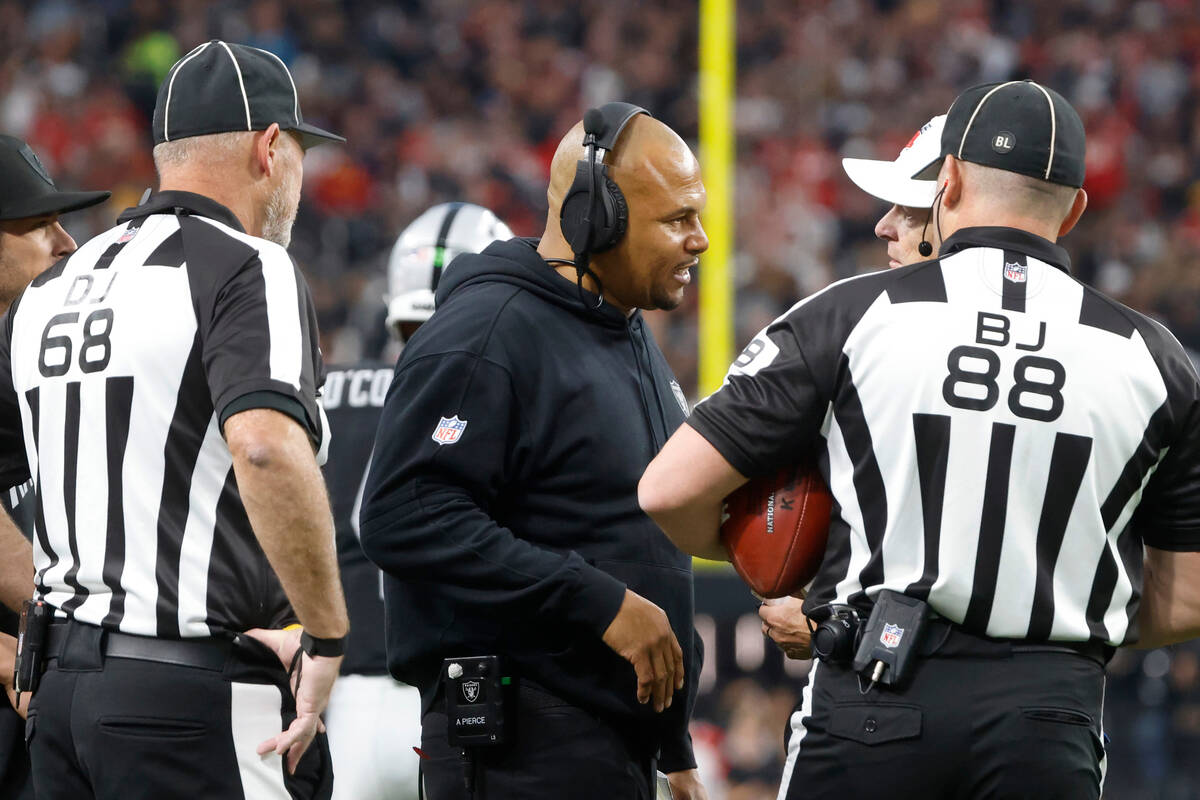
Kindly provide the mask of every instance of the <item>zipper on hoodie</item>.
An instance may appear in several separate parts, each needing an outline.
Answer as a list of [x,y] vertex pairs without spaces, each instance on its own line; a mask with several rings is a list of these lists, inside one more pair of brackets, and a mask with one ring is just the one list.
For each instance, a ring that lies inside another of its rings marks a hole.
[[[640,319],[635,333],[634,323],[626,321],[626,328],[634,354],[638,372],[639,393],[655,452],[659,451],[665,444],[665,434],[667,427],[666,417],[654,378],[654,372],[646,342],[644,329],[645,321]],[[647,397],[647,382],[654,395],[654,404],[657,408],[660,425],[656,427],[651,411],[651,403]],[[659,426],[664,436],[660,438]]]

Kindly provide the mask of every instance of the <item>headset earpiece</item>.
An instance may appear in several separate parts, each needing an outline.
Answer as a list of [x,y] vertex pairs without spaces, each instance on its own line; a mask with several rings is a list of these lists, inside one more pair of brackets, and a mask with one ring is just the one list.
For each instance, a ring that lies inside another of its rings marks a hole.
[[591,199],[589,189],[589,173],[592,168],[589,161],[581,160],[577,162],[576,174],[573,183],[562,203],[560,214],[560,226],[564,237],[575,254],[590,252],[592,229],[589,218],[591,210]]
[[615,181],[605,173],[603,179],[606,192],[602,190],[600,198],[605,204],[605,215],[603,219],[608,223],[603,229],[593,226],[597,233],[596,239],[591,248],[591,252],[602,252],[615,246],[623,237],[627,229],[628,213],[627,201]]
[[601,154],[611,151],[623,130],[632,118],[648,111],[632,104],[613,102],[587,112],[584,116],[586,158],[577,162],[575,178],[563,201],[560,213],[560,227],[563,235],[577,257],[610,249],[618,243],[626,231],[628,210],[626,201],[618,185],[609,175]]

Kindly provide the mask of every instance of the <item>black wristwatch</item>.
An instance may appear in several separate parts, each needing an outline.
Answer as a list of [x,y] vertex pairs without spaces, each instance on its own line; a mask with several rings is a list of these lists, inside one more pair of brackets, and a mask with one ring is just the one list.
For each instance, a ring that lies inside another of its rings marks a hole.
[[315,638],[305,631],[301,635],[300,644],[303,651],[311,657],[329,657],[344,656],[346,637],[330,638]]

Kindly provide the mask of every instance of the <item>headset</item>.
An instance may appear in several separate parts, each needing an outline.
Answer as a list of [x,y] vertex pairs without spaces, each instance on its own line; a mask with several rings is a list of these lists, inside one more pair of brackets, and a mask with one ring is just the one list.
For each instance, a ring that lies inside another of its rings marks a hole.
[[560,229],[575,256],[574,262],[580,285],[585,272],[600,283],[588,266],[588,255],[610,249],[618,243],[626,232],[628,216],[626,200],[618,185],[608,174],[608,166],[603,163],[604,155],[612,150],[621,133],[634,117],[641,114],[651,115],[644,108],[624,102],[611,102],[597,108],[588,109],[583,118],[585,157],[577,162],[575,178],[562,202],[560,214]]
[[[947,180],[935,196],[934,201],[927,216],[927,220],[922,229],[921,240],[918,246],[918,251],[920,255],[927,258],[932,255],[933,250],[932,245],[925,236],[929,223],[939,209],[939,202],[948,185]],[[940,214],[936,222],[936,226],[939,239],[941,239],[940,218]]]

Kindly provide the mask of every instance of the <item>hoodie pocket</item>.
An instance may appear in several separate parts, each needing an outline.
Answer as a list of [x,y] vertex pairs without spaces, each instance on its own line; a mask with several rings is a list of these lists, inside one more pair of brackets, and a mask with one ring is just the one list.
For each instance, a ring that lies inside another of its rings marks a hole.
[[[599,559],[593,565],[625,584],[627,588],[663,610],[682,650],[685,671],[689,676],[698,666],[694,661],[696,652],[693,640],[693,613],[694,609],[692,575],[690,569],[681,569],[657,564]],[[636,674],[630,664],[605,647],[606,651],[613,656],[608,668],[628,679]],[[613,680],[621,680],[614,674]]]
[[[651,563],[597,559],[593,562],[596,567],[624,583],[628,589],[656,605],[666,613],[677,636],[683,631],[691,635],[694,607],[692,570]],[[681,641],[687,659],[688,648],[685,642]]]

